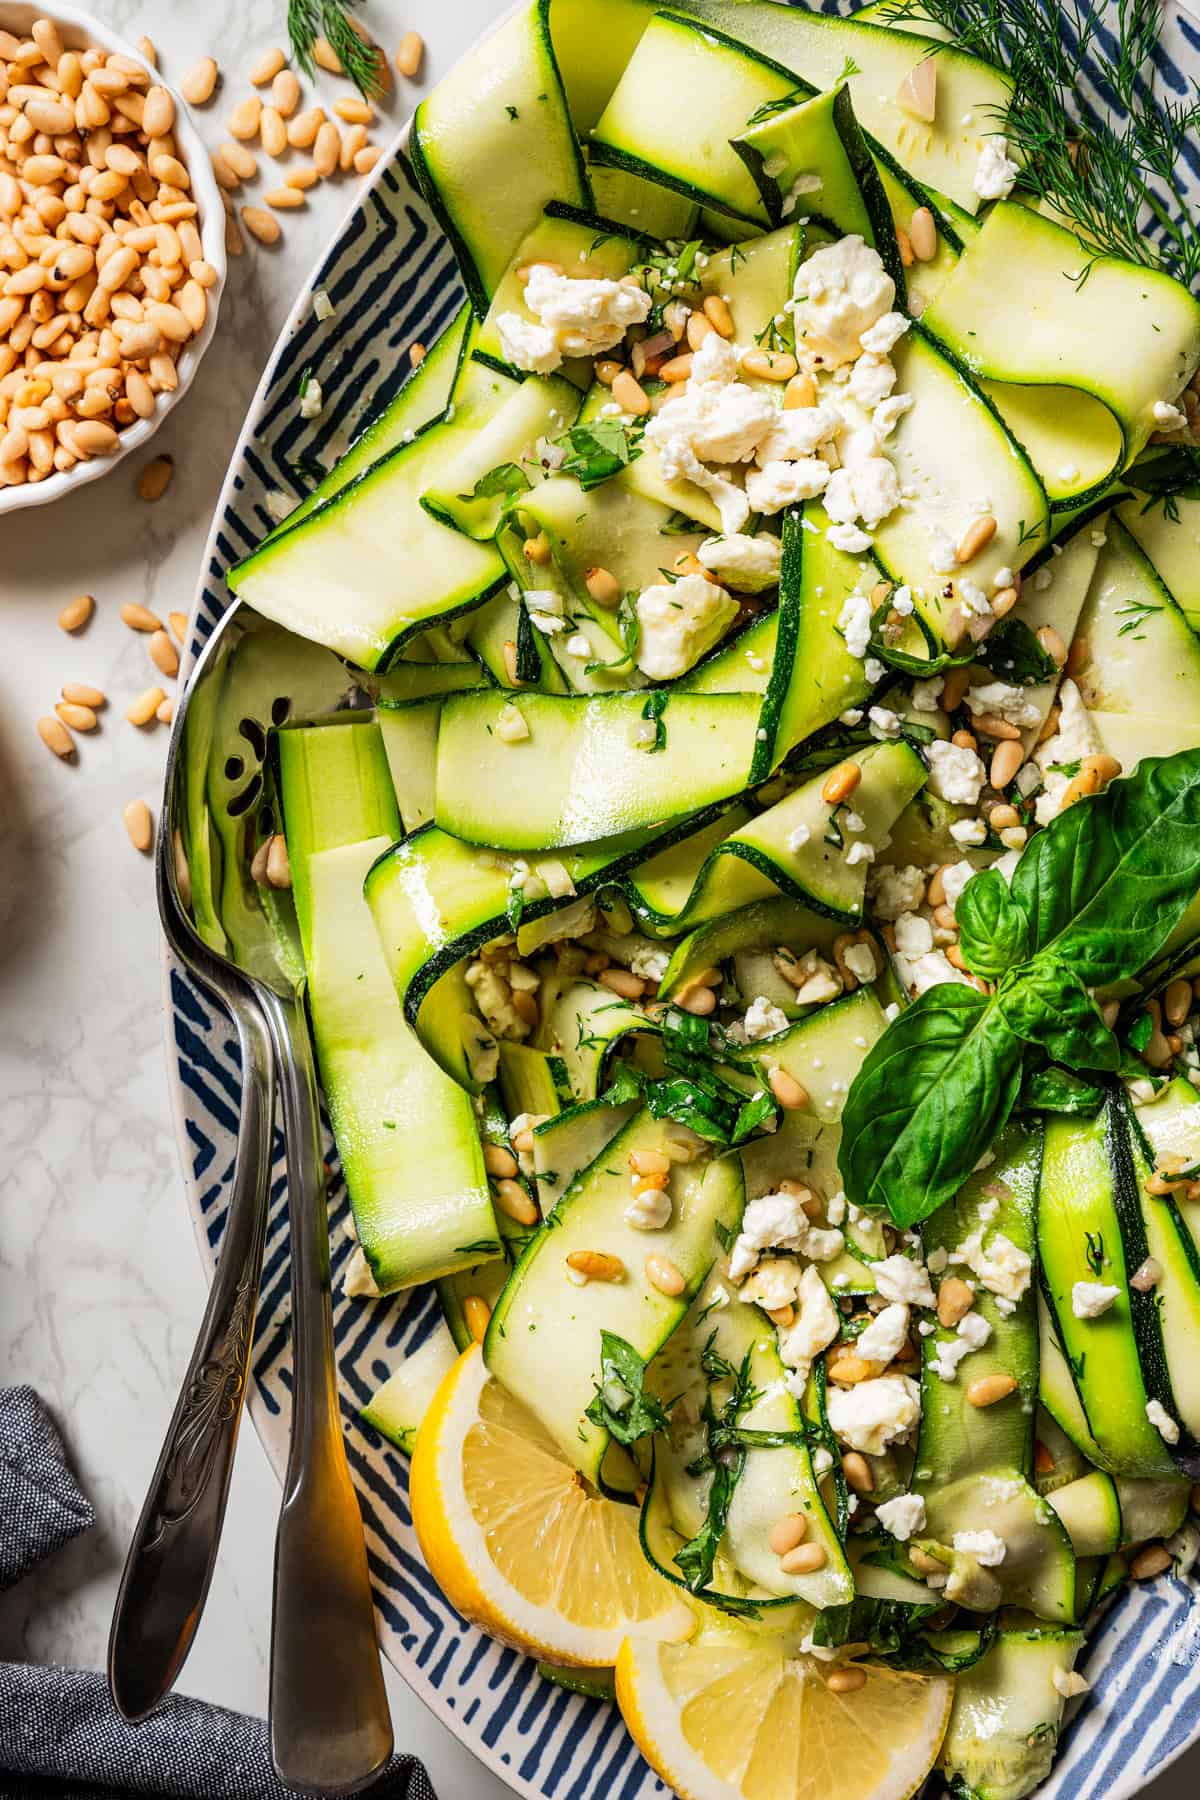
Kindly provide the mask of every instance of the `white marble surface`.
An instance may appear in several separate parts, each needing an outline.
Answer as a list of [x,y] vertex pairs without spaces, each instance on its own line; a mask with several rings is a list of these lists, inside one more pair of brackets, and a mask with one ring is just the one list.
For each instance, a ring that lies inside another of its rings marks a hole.
[[[218,334],[195,386],[155,442],[177,458],[174,485],[155,508],[137,501],[131,466],[61,502],[0,519],[0,1380],[33,1382],[54,1408],[101,1523],[0,1603],[0,1654],[101,1667],[122,1551],[151,1471],[202,1304],[203,1282],[183,1201],[168,1108],[151,869],[128,846],[119,815],[134,795],[157,804],[166,733],[139,734],[121,718],[126,699],[155,679],[142,644],[118,622],[120,602],[137,599],[161,611],[189,607],[203,542],[239,423],[293,291],[353,195],[346,180],[318,191],[305,211],[286,218],[283,245],[233,261]],[[182,1688],[251,1712],[265,1710],[271,1554],[279,1492],[251,1428],[242,1440],[220,1566]],[[152,36],[168,77],[178,79],[201,53],[218,55],[224,87],[198,119],[214,145],[256,48],[283,40],[284,0],[95,0],[98,12],[129,37]],[[436,78],[502,6],[502,0],[368,0],[365,17],[389,50],[411,26],[429,41],[428,76]],[[443,1800],[498,1800],[510,1790],[480,1768],[389,1671],[397,1742],[425,1758]],[[37,741],[32,725],[71,677],[103,686],[113,701],[98,735],[82,741],[77,767],[58,764]],[[63,637],[54,620],[65,600],[85,589],[99,602],[93,625],[76,641]],[[1192,1755],[1156,1788],[1162,1799],[1195,1791],[1200,1756]],[[412,91],[392,97],[391,124],[400,123]]]

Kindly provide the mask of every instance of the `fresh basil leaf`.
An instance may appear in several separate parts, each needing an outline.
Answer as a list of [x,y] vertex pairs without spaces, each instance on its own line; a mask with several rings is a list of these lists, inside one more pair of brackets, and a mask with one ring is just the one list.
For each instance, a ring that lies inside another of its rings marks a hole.
[[642,454],[641,439],[643,428],[640,423],[627,424],[619,420],[610,419],[575,425],[554,442],[568,452],[560,471],[563,475],[575,476],[585,493],[616,475]]
[[755,1131],[763,1127],[766,1121],[777,1117],[780,1108],[768,1089],[764,1089],[747,1101],[741,1108],[733,1125],[730,1141],[734,1146],[740,1144]]
[[1104,1102],[1107,1093],[1103,1087],[1089,1082],[1059,1066],[1026,1072],[1014,1110],[1093,1116]]
[[628,1062],[620,1061],[615,1064],[613,1077],[600,1099],[604,1105],[619,1106],[641,1098],[646,1086],[646,1078],[638,1068]]
[[1135,1017],[1126,1034],[1126,1042],[1131,1049],[1140,1055],[1148,1046],[1154,1034],[1154,1020],[1147,1010]]
[[987,869],[975,875],[965,886],[955,906],[955,916],[960,932],[959,949],[969,968],[984,979],[993,980],[1025,960],[1027,953],[1027,922],[1023,912],[1013,899],[1004,877],[994,869]]
[[1116,1072],[1120,1059],[1120,1046],[1085,987],[1067,966],[1053,956],[1045,956],[1001,984],[996,1001],[1011,1031],[1021,1040],[1044,1051],[1051,1060],[1083,1071]]
[[927,990],[896,1019],[871,1050],[849,1091],[843,1115],[839,1165],[847,1198],[859,1206],[888,1210],[895,1222],[906,1227],[926,1217],[955,1192],[987,1149],[1010,1112],[1019,1090],[1023,1051],[997,1004],[970,985],[946,983]]
[[1049,949],[1088,986],[1095,987],[1138,972],[1157,954],[1200,887],[1200,749],[1191,749],[1167,758],[1141,761],[1132,777],[1113,782],[1104,793],[1076,804],[1033,837],[1014,872],[1010,892],[1029,920],[1029,954]]
[[1059,667],[1044,649],[1034,633],[1025,622],[1008,615],[997,623],[976,655],[976,660],[982,663],[1000,679],[1014,685],[1031,685],[1057,680]]
[[[595,1396],[585,1415],[623,1445],[628,1446],[657,1431],[667,1430],[669,1423],[666,1411],[658,1399],[644,1392],[647,1364],[636,1349],[618,1335],[601,1330],[601,1370]],[[623,1399],[613,1390],[623,1390],[629,1399]]]
[[532,484],[524,470],[516,463],[508,462],[496,466],[481,477],[470,492],[458,495],[459,500],[465,502],[500,496],[512,496],[529,490]]

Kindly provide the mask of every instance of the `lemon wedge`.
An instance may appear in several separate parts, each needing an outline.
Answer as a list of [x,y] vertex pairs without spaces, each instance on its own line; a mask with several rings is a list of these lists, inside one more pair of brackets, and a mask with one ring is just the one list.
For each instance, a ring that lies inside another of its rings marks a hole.
[[633,1631],[649,1640],[680,1637],[694,1629],[694,1613],[677,1591],[650,1567],[640,1547],[636,1511],[591,1492],[535,1418],[488,1374],[479,1346],[471,1346],[445,1375],[419,1432],[411,1469],[410,1497],[415,1530],[430,1571],[459,1613],[499,1640],[538,1658],[579,1667],[611,1667],[623,1640]]

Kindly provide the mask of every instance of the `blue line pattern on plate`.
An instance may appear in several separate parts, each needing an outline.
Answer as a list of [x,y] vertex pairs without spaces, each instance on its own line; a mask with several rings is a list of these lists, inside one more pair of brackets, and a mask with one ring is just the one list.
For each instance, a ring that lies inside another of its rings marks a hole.
[[[348,1205],[335,1148],[326,1130],[337,1352],[346,1440],[364,1517],[381,1641],[390,1661],[452,1731],[515,1789],[538,1800],[646,1800],[667,1791],[636,1751],[613,1707],[565,1693],[538,1678],[533,1664],[466,1625],[448,1604],[423,1564],[410,1520],[407,1460],[362,1423],[358,1412],[382,1379],[423,1341],[437,1320],[437,1301],[429,1288],[374,1303],[337,1294],[338,1272],[349,1254]],[[412,184],[404,155],[397,151],[343,226],[319,266],[292,329],[281,337],[252,427],[236,453],[213,525],[192,626],[192,652],[202,645],[228,603],[224,571],[273,527],[273,497],[302,498],[305,489],[293,466],[304,456],[326,463],[392,397],[408,372],[407,348],[416,338],[432,344],[462,302],[462,289],[451,251]],[[1124,1800],[1200,1735],[1200,1615],[1191,1611],[1195,1590],[1175,1579],[1126,1591],[1096,1629],[1084,1663],[1094,1691],[1066,1731],[1056,1769],[1041,1793],[1052,1800]],[[182,1152],[198,1241],[210,1268],[219,1253],[232,1170],[240,1069],[228,1022],[178,969],[171,968],[170,1040]],[[281,1139],[276,1133],[268,1236],[253,1363],[251,1413],[277,1471],[286,1460],[291,1381],[286,1192]],[[1174,11],[1168,17],[1157,65],[1168,92],[1200,65],[1200,31]],[[1113,102],[1102,60],[1092,56],[1080,71],[1081,107],[1093,115]],[[304,369],[320,379],[325,402],[318,421],[301,421],[295,400]],[[321,323],[309,303],[316,287],[328,294],[335,315]],[[1192,151],[1187,171],[1200,188],[1200,154]],[[853,10],[827,0],[826,13]]]

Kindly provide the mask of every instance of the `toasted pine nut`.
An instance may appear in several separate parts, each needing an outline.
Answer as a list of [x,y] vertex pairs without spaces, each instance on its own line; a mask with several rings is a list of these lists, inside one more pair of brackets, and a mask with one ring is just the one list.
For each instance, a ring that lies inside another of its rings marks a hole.
[[159,630],[149,637],[148,650],[152,661],[162,674],[172,679],[178,674],[179,664],[178,652],[166,630]]
[[103,707],[106,703],[106,697],[103,690],[89,684],[70,682],[63,684],[61,691],[62,697],[65,702],[94,710]]
[[1144,1183],[1144,1190],[1154,1198],[1164,1198],[1172,1195],[1186,1184],[1181,1180],[1172,1178],[1169,1173],[1157,1169]]
[[824,1566],[827,1559],[825,1550],[818,1542],[801,1543],[780,1559],[781,1572],[790,1575],[808,1573],[813,1573]]
[[118,435],[114,428],[99,419],[83,419],[74,426],[72,435],[74,444],[88,456],[108,454],[118,446]]
[[993,616],[998,619],[1005,617],[1015,606],[1019,597],[1018,590],[1014,585],[1001,590],[993,597],[992,606]]
[[870,1466],[865,1457],[858,1452],[848,1451],[842,1455],[842,1468],[847,1482],[853,1491],[860,1494],[868,1494],[874,1491],[874,1480]]
[[768,1534],[768,1546],[776,1556],[782,1557],[792,1550],[806,1537],[808,1530],[808,1519],[803,1513],[792,1513],[781,1518],[772,1526]]
[[149,609],[137,603],[130,602],[122,605],[120,609],[121,620],[130,628],[139,631],[151,633],[161,631],[163,627],[161,619]]
[[1183,979],[1175,979],[1168,984],[1163,997],[1163,1008],[1167,1021],[1173,1026],[1180,1026],[1186,1019],[1192,1007],[1191,983]]
[[414,79],[418,76],[424,56],[425,46],[423,37],[417,31],[408,31],[402,38],[394,58],[396,67],[400,74],[409,79]]
[[64,759],[72,758],[75,753],[75,745],[70,733],[61,719],[54,715],[45,715],[37,720],[37,730],[44,744],[58,757]]
[[798,365],[795,357],[787,352],[759,349],[743,352],[739,363],[743,373],[777,383],[787,383],[798,373]]
[[1006,740],[998,743],[992,757],[989,773],[989,783],[997,791],[1004,791],[1015,777],[1024,760],[1024,753],[1019,741]]
[[153,819],[148,805],[143,800],[134,800],[127,804],[123,810],[123,819],[128,836],[134,848],[143,853],[150,850],[153,839]]
[[504,1146],[485,1144],[483,1150],[485,1168],[488,1174],[496,1178],[509,1179],[517,1175],[519,1166],[516,1157]]
[[1007,804],[1002,804],[991,808],[988,817],[988,823],[991,829],[998,833],[1016,827],[1020,824],[1020,817],[1015,807]]
[[294,188],[305,191],[316,185],[320,178],[318,170],[312,165],[303,165],[289,171],[285,177],[285,185]]
[[292,885],[292,880],[286,840],[283,834],[276,832],[270,840],[266,864],[267,881],[273,887],[279,889],[289,889]]
[[337,117],[347,123],[369,125],[375,122],[375,108],[369,102],[357,97],[342,97],[335,102],[333,110]]
[[842,803],[856,790],[862,779],[861,766],[855,762],[850,761],[837,766],[826,778],[822,787],[822,798],[827,804],[836,805]]
[[636,1174],[644,1176],[669,1174],[672,1165],[670,1157],[664,1152],[655,1150],[638,1150],[630,1153],[628,1160],[631,1170]]
[[233,109],[227,121],[227,127],[232,138],[241,141],[249,141],[258,135],[260,125],[263,103],[259,95],[250,95],[238,103]]
[[703,312],[719,336],[726,341],[732,340],[735,334],[734,322],[728,304],[722,295],[710,294],[703,301]]
[[597,604],[607,609],[615,608],[620,601],[621,589],[616,579],[606,568],[592,567],[585,572],[584,583],[591,599]]
[[138,494],[141,499],[148,502],[155,502],[162,497],[170,483],[173,475],[173,459],[169,456],[160,456],[153,459],[144,466],[138,481]]
[[806,409],[816,405],[817,389],[812,377],[806,373],[798,373],[788,383],[785,389],[783,401],[784,410]]
[[995,1373],[974,1380],[966,1387],[966,1398],[971,1405],[977,1408],[986,1408],[1003,1400],[1016,1390],[1018,1384],[1013,1376],[1001,1373]]
[[535,1226],[541,1218],[538,1209],[519,1181],[511,1178],[503,1178],[496,1183],[495,1200],[500,1210],[515,1222],[524,1226]]
[[263,149],[270,157],[277,158],[283,155],[288,146],[287,129],[283,116],[274,106],[268,105],[263,108],[260,123],[260,135]]
[[866,1670],[854,1664],[833,1669],[826,1679],[826,1685],[829,1691],[840,1694],[854,1692],[865,1686],[867,1679]]
[[675,1263],[665,1256],[655,1254],[647,1257],[644,1266],[646,1277],[652,1287],[669,1297],[677,1297],[683,1294],[686,1288],[686,1279]]
[[975,1303],[975,1293],[970,1284],[955,1276],[947,1276],[940,1283],[937,1300],[937,1315],[940,1323],[947,1328],[955,1327]]
[[1044,624],[1037,629],[1036,636],[1041,648],[1055,663],[1059,668],[1063,668],[1068,658],[1067,648],[1061,636],[1054,627]]
[[811,1105],[810,1097],[806,1089],[784,1069],[777,1067],[769,1071],[768,1084],[776,1100],[784,1110],[804,1110]]
[[603,385],[611,388],[613,382],[622,371],[624,365],[610,357],[596,359],[594,366],[594,376]]
[[352,170],[354,158],[366,142],[366,128],[360,125],[348,127],[343,137],[339,159],[339,168],[344,174]]
[[621,997],[631,1000],[642,999],[646,990],[646,984],[641,978],[622,968],[615,967],[604,970],[598,977],[600,984]]
[[95,600],[90,594],[82,594],[72,601],[59,612],[57,623],[64,632],[73,633],[82,629],[90,620],[95,608]]
[[1163,1544],[1154,1544],[1146,1547],[1133,1558],[1129,1566],[1130,1575],[1136,1580],[1147,1580],[1165,1572],[1172,1565],[1172,1557]]
[[[288,143],[294,147],[307,149],[313,146],[323,125],[326,121],[326,116],[323,108],[316,106],[298,113],[287,122]],[[322,173],[332,173],[332,170],[322,170]]]
[[663,363],[659,371],[660,379],[669,385],[687,381],[691,376],[693,365],[693,354],[689,352],[671,358]]
[[787,1330],[795,1321],[795,1307],[790,1303],[786,1303],[782,1306],[777,1308],[763,1308],[767,1316],[777,1328]]
[[915,260],[911,240],[905,230],[897,224],[895,228],[895,233],[902,266],[909,269]]
[[1097,753],[1082,758],[1081,770],[1090,770],[1098,776],[1102,786],[1106,786],[1122,773],[1122,765],[1115,757],[1102,753]]
[[344,67],[339,57],[327,38],[322,35],[315,38],[313,46],[313,54],[316,64],[327,72],[339,75],[344,74]]
[[998,529],[996,518],[990,514],[985,514],[976,518],[967,529],[959,543],[956,554],[957,561],[960,565],[971,562],[994,538]]
[[550,544],[546,533],[542,530],[537,536],[526,541],[523,546],[523,553],[527,560],[538,566],[545,566],[550,562],[552,553]]
[[970,669],[965,666],[949,669],[944,679],[941,700],[942,710],[952,714],[960,707],[970,682]]
[[249,69],[249,79],[254,86],[263,86],[272,80],[285,66],[287,60],[283,50],[276,46],[262,50]]
[[268,885],[266,867],[271,841],[269,838],[258,845],[250,862],[249,871],[252,880],[260,887]]
[[476,1294],[465,1296],[463,1304],[464,1318],[473,1341],[478,1344],[482,1344],[486,1335],[491,1316],[491,1310],[486,1300]]
[[166,697],[165,691],[160,687],[153,687],[144,691],[126,708],[125,717],[131,723],[139,727],[147,725],[154,719],[158,707]]
[[241,207],[241,221],[253,237],[261,243],[268,246],[276,244],[281,236],[281,228],[279,222],[271,212],[256,206],[249,205]]
[[305,194],[300,190],[286,185],[281,188],[270,190],[263,197],[267,205],[276,210],[289,210],[301,208],[306,205]]
[[338,167],[341,150],[341,136],[337,125],[327,120],[319,123],[314,135],[313,148],[313,163],[319,175],[324,178],[333,174]]
[[613,398],[623,410],[637,417],[646,416],[650,411],[650,401],[642,387],[630,371],[623,369],[614,379],[612,385]]
[[625,1265],[618,1257],[597,1251],[582,1250],[569,1253],[565,1259],[568,1267],[586,1280],[614,1282],[624,1279]]
[[180,91],[190,105],[204,105],[211,99],[218,79],[218,65],[212,57],[205,57],[196,63],[180,82]]
[[80,732],[90,732],[97,728],[98,720],[95,710],[89,705],[71,702],[65,699],[58,702],[55,707],[55,712],[60,720],[72,730]]
[[1082,768],[1070,781],[1061,799],[1060,810],[1065,810],[1074,805],[1083,798],[1097,794],[1103,786],[1099,772],[1095,769]]
[[699,984],[677,998],[676,1003],[680,1009],[694,1016],[709,1016],[715,1011],[718,1003],[716,994],[709,988]]
[[366,145],[355,154],[353,164],[355,172],[361,176],[369,174],[376,165],[382,153],[381,147],[373,145]]
[[705,339],[714,332],[714,325],[703,311],[692,311],[689,316],[684,330],[688,344],[692,351],[698,350]]
[[973,721],[976,733],[994,740],[1004,740],[1015,741],[1020,739],[1020,729],[998,715],[986,714],[977,714]]
[[284,119],[290,118],[295,112],[301,98],[301,89],[299,79],[293,70],[284,67],[274,76],[271,88],[271,104]]
[[158,722],[164,724],[172,724],[174,717],[174,700],[169,696],[156,708],[155,717]]
[[827,1365],[828,1378],[839,1385],[853,1386],[874,1378],[882,1372],[882,1365],[875,1360],[861,1357],[851,1352],[843,1352],[832,1362]]
[[1090,646],[1087,639],[1077,635],[1072,641],[1065,662],[1067,673],[1074,677],[1079,675],[1086,667],[1090,659]]

